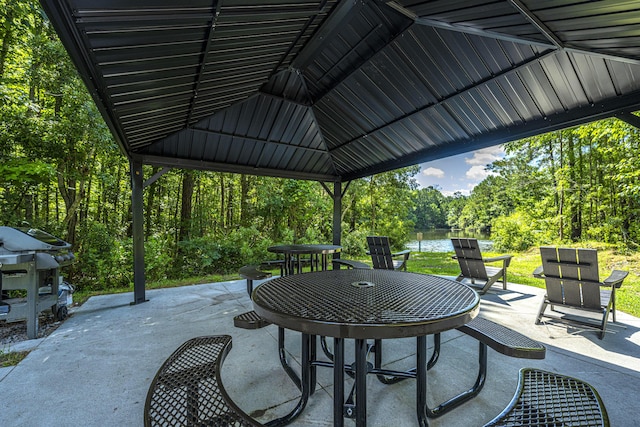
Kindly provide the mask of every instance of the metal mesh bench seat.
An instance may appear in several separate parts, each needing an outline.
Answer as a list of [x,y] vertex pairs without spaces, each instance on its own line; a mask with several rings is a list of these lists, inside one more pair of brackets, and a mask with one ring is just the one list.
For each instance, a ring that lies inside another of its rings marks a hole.
[[264,269],[271,270],[277,268],[280,270],[281,277],[284,273],[285,261],[282,259],[278,259],[276,260],[271,260],[263,261],[259,264],[260,269]]
[[144,427],[157,426],[233,426],[261,427],[262,425],[244,412],[232,401],[223,386],[220,371],[227,354],[231,350],[232,336],[222,335],[220,336],[208,336],[193,338],[184,343],[164,362],[151,383],[145,403],[144,418]]
[[266,326],[271,323],[260,317],[255,311],[251,310],[251,311],[243,313],[234,317],[234,326],[239,328],[246,329],[258,329]]
[[478,340],[481,345],[487,345],[498,352],[511,357],[533,359],[544,359],[546,354],[546,349],[542,344],[518,332],[484,318],[476,317],[470,322],[456,329]]
[[247,265],[240,268],[238,272],[241,277],[247,280],[247,291],[250,297],[253,290],[253,280],[263,280],[272,277],[272,275],[270,272],[266,272],[259,269],[259,266],[255,265]]
[[520,369],[518,388],[512,400],[502,413],[484,427],[495,426],[513,427],[518,426],[580,426],[584,427],[599,426],[610,426],[608,416],[603,403],[596,390],[590,385],[578,379],[546,371],[529,368]]
[[[245,329],[258,329],[270,324],[269,322],[263,319],[253,310],[234,317],[234,326]],[[247,291],[250,297],[253,290],[253,280],[263,280],[272,277],[271,273],[260,270],[257,265],[248,265],[240,268],[239,271],[239,275],[247,280]]]
[[[510,357],[533,359],[544,359],[546,355],[546,348],[540,343],[518,332],[484,318],[477,317],[468,323],[456,329],[478,340],[479,346],[479,354],[478,359],[479,367],[475,383],[472,388],[459,394],[434,408],[431,412],[432,417],[440,416],[475,397],[482,389],[485,383],[487,367],[487,346],[500,353]],[[433,365],[437,359],[440,348],[440,341],[438,337],[435,342]]]

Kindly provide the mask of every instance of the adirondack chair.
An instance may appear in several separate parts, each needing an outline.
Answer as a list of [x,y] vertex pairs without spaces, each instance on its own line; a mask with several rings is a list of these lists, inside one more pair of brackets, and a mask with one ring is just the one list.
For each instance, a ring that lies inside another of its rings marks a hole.
[[[369,248],[368,252],[371,257],[374,269],[383,269],[402,270],[406,271],[407,267],[407,261],[410,255],[410,251],[408,250],[392,253],[388,236],[368,236],[367,241]],[[396,258],[403,258],[401,259],[394,259]]]
[[[533,273],[535,277],[545,279],[546,292],[535,323],[540,324],[543,316],[566,322],[575,322],[588,326],[594,327],[600,331],[599,338],[604,338],[610,312],[615,323],[615,290],[620,287],[629,272],[618,270],[613,270],[609,277],[600,283],[598,268],[597,250],[593,249],[573,248],[563,248],[551,246],[540,247],[542,263]],[[591,312],[602,313],[602,319],[598,325],[587,320],[569,319],[562,316],[545,315],[545,310],[549,304],[555,312],[555,306],[559,306]]]
[[[503,289],[507,290],[507,268],[511,262],[512,255],[502,255],[497,257],[483,258],[477,239],[467,238],[452,238],[451,240],[456,254],[453,258],[458,261],[461,272],[457,277],[455,281],[462,281],[468,278],[473,285],[477,281],[485,282],[478,292],[484,295],[490,287],[500,279],[503,284]],[[494,267],[484,265],[487,263],[497,262],[502,261],[502,267]]]

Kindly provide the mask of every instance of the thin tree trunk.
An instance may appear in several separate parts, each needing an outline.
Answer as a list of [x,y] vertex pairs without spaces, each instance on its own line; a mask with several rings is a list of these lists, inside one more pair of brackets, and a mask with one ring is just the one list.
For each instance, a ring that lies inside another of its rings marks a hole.
[[226,208],[226,201],[225,194],[226,196],[225,185],[225,181],[224,176],[221,172],[219,175],[220,183],[220,221],[222,229],[226,229],[226,214],[225,216]]
[[249,177],[243,173],[240,178],[241,182],[240,217],[240,222],[243,227],[247,227],[250,223],[249,210],[249,192],[250,184]]
[[193,171],[185,171],[183,175],[182,184],[181,208],[180,213],[179,235],[178,237],[179,241],[184,241],[189,240],[191,230],[192,210],[192,201],[195,184],[195,175]]
[[571,131],[567,131],[568,136],[567,141],[567,153],[569,173],[570,188],[569,199],[569,219],[570,237],[572,241],[577,241],[581,238],[580,217],[580,185],[578,174],[578,167],[576,157],[576,145],[573,132]]
[[0,80],[2,80],[4,76],[5,66],[8,55],[9,50],[13,37],[12,25],[13,19],[13,12],[9,7],[5,18],[3,24],[2,31],[2,45],[0,49]]
[[[145,226],[146,234],[152,235],[153,230],[152,223],[152,219],[154,210],[154,206],[156,201],[157,185],[157,181],[152,185],[147,188],[147,205],[145,211]],[[161,168],[155,165],[152,169],[152,176],[156,174]]]

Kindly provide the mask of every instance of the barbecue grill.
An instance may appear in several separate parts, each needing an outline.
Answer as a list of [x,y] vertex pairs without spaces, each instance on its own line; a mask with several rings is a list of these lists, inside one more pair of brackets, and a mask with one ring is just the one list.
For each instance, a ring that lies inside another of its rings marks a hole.
[[[26,320],[28,338],[32,339],[37,337],[39,313],[50,308],[55,316],[60,320],[66,315],[66,304],[58,299],[58,287],[61,282],[60,267],[70,265],[75,258],[70,249],[70,244],[50,234],[38,229],[0,226],[0,320],[11,322]],[[26,290],[27,298],[2,299],[8,290]]]

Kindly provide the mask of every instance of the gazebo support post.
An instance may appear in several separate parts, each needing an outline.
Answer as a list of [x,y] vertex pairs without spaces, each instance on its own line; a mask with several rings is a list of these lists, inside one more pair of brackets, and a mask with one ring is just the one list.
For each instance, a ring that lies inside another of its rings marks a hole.
[[132,192],[132,223],[133,245],[134,283],[134,300],[131,304],[138,304],[147,301],[145,298],[145,272],[144,249],[144,231],[143,226],[144,222],[143,211],[143,171],[141,162],[132,159],[130,162],[130,168]]
[[[341,181],[334,181],[333,190],[330,189],[325,183],[320,181],[320,183],[327,193],[329,194],[333,201],[333,245],[341,245],[341,234],[342,230],[341,226],[342,214],[342,200],[351,182],[349,180],[343,190]],[[340,258],[340,253],[336,253],[332,256],[335,258]]]
[[341,245],[341,228],[342,206],[342,183],[339,181],[334,182],[333,199],[333,245]]

